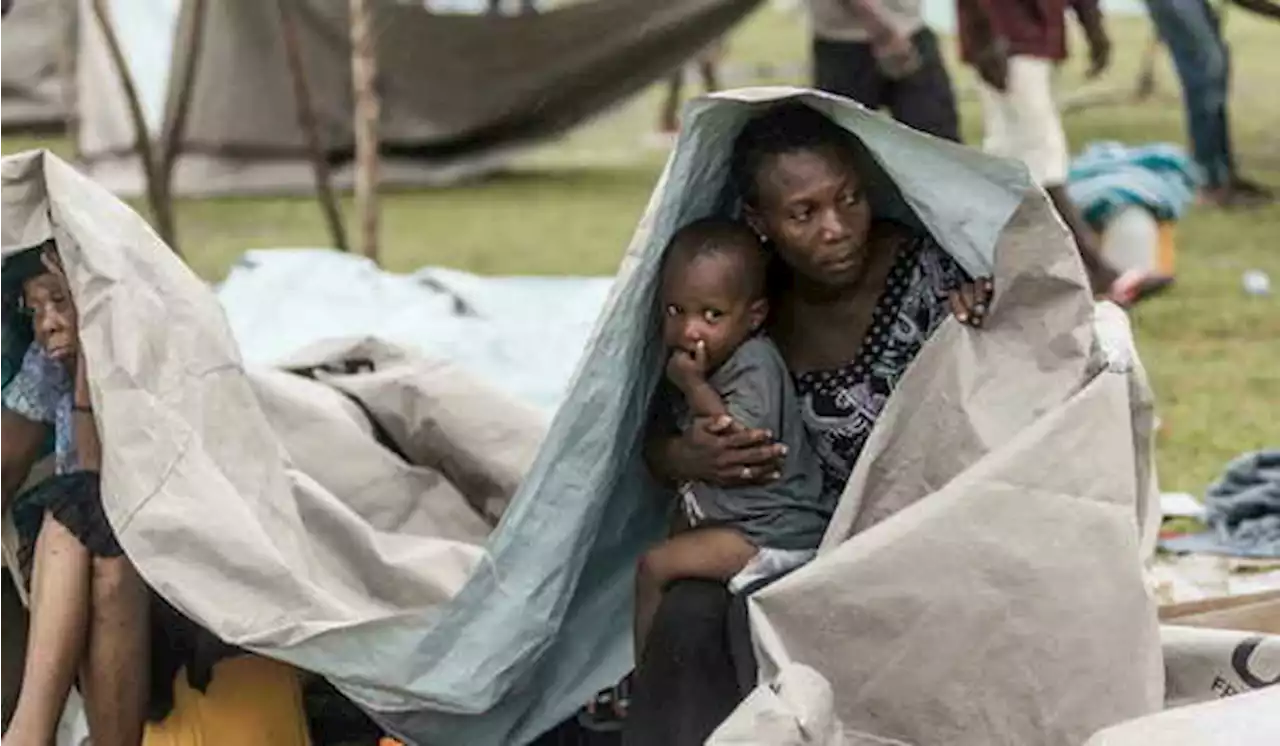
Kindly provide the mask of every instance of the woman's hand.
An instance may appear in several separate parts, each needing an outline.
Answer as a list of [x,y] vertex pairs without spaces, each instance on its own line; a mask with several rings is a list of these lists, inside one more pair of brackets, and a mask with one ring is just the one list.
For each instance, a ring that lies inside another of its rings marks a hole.
[[774,442],[772,433],[762,430],[745,428],[728,416],[715,418],[698,418],[684,435],[674,440],[666,451],[668,473],[679,480],[697,481],[725,488],[767,484],[781,477],[786,451],[785,446]]
[[973,282],[964,283],[956,290],[950,292],[950,301],[953,312],[959,322],[975,328],[983,326],[993,293],[994,286],[991,278],[981,278]]

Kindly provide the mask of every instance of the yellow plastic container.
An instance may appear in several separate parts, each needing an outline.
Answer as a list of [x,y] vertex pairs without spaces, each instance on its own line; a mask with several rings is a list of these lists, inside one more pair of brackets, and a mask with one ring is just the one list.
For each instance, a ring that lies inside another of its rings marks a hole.
[[202,693],[189,687],[185,671],[179,672],[174,687],[174,709],[162,723],[148,725],[142,746],[310,746],[300,679],[297,670],[286,664],[258,656],[244,655],[217,662],[207,693]]

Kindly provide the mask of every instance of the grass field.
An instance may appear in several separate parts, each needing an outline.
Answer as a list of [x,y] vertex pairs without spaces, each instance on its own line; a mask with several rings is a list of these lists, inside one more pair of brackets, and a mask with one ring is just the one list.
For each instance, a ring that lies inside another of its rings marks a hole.
[[[1163,488],[1199,492],[1230,458],[1245,450],[1280,445],[1280,301],[1275,297],[1250,297],[1241,290],[1241,273],[1255,267],[1280,280],[1280,207],[1244,214],[1195,211],[1179,227],[1179,284],[1175,291],[1140,308],[1134,316],[1140,347],[1158,395],[1164,427],[1158,448]],[[426,265],[446,265],[483,273],[612,274],[666,156],[641,145],[657,116],[657,89],[555,144],[529,155],[513,173],[483,183],[446,190],[387,193],[383,200],[384,264],[395,271]],[[178,206],[180,240],[189,263],[204,277],[218,280],[246,248],[325,245],[325,231],[313,200],[292,198],[185,201]],[[1239,159],[1249,174],[1280,187],[1280,105],[1270,89],[1280,65],[1280,26],[1236,12],[1228,20],[1228,37],[1234,49],[1234,129]],[[1073,149],[1095,140],[1184,142],[1177,83],[1166,65],[1161,69],[1157,96],[1141,105],[1102,107],[1068,115],[1067,124]],[[807,38],[801,21],[766,7],[736,32],[729,45],[732,70],[753,69],[758,63],[783,63],[782,77],[761,82],[804,82],[795,76],[805,63]],[[1145,20],[1129,19],[1112,22],[1118,60],[1101,86],[1130,86],[1150,32]],[[970,72],[952,65],[968,142],[978,142],[981,129]],[[4,138],[4,153],[42,145],[66,152],[66,141],[17,138]],[[1078,59],[1063,70],[1063,90],[1081,86]]]

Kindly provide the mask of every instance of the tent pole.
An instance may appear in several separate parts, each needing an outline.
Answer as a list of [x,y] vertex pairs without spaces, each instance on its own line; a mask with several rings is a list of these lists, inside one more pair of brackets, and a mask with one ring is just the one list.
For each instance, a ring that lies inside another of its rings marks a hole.
[[135,148],[142,164],[151,212],[161,239],[176,253],[180,254],[176,241],[171,205],[161,192],[161,186],[158,180],[157,166],[139,97],[118,39],[111,24],[104,0],[92,0],[93,14],[106,43],[108,52],[123,89],[128,109],[135,131]]
[[187,0],[186,10],[192,15],[181,17],[185,23],[182,27],[183,37],[178,40],[179,48],[185,50],[184,62],[178,81],[177,97],[172,106],[165,114],[165,123],[162,136],[157,176],[159,183],[159,189],[167,203],[171,213],[173,199],[172,180],[173,172],[181,147],[189,114],[196,75],[204,39],[203,29],[206,15],[205,0]]
[[375,44],[373,37],[371,5],[367,0],[350,0],[352,55],[352,73],[355,103],[355,149],[356,159],[355,204],[360,226],[360,246],[363,254],[378,264],[378,187],[380,102],[375,88],[377,75]]
[[319,126],[313,106],[302,58],[296,19],[290,4],[294,0],[277,0],[283,40],[293,88],[299,126],[305,137],[313,170],[318,200],[334,246],[345,253],[349,250],[340,210],[333,190],[331,175],[320,137]]

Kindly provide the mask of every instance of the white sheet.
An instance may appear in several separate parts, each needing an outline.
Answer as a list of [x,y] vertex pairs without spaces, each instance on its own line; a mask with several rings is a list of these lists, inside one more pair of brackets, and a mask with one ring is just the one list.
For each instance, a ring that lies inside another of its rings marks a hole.
[[409,276],[383,272],[364,257],[317,249],[251,250],[231,272],[218,293],[246,364],[272,365],[314,343],[336,337],[373,336],[417,350],[433,358],[450,360],[508,393],[548,413],[558,407],[612,283],[612,277],[485,277],[443,268],[425,268]]

